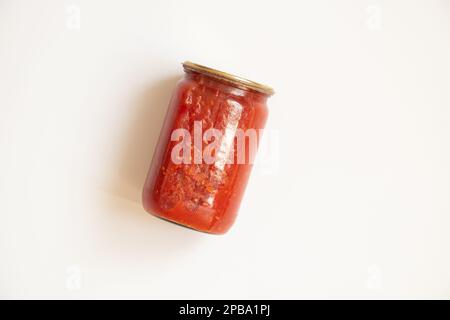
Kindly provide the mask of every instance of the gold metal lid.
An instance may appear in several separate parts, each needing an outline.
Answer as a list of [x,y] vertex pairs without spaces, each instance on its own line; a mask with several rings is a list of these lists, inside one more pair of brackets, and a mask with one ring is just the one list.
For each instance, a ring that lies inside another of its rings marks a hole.
[[223,80],[241,88],[246,89],[251,89],[265,94],[270,96],[275,93],[271,87],[237,76],[221,71],[204,66],[188,61],[187,61],[182,64],[185,71],[192,71],[208,75],[217,79]]

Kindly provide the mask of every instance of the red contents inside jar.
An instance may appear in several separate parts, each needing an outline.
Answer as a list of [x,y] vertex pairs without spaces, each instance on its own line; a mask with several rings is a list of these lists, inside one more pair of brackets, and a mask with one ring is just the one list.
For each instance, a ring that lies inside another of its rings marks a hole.
[[162,218],[201,231],[218,234],[225,233],[234,222],[252,166],[253,146],[256,138],[256,144],[267,118],[266,99],[272,92],[270,88],[208,68],[190,63],[184,63],[185,75],[178,83],[168,108],[165,120],[143,191],[143,205],[146,210]]

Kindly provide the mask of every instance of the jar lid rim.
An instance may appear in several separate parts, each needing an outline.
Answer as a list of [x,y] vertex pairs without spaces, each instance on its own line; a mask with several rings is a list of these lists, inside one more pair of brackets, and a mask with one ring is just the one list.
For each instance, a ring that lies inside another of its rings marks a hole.
[[185,71],[192,71],[197,72],[202,74],[206,74],[215,78],[223,80],[229,82],[238,86],[245,89],[251,89],[265,94],[269,96],[275,94],[274,89],[266,85],[259,83],[225,72],[221,71],[198,64],[194,63],[190,61],[186,61],[182,64]]

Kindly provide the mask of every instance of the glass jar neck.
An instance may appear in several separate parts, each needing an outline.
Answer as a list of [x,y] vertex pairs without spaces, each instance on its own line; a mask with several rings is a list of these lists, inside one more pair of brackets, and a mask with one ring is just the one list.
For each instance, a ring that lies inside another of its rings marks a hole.
[[265,103],[269,95],[250,89],[246,88],[242,88],[234,84],[218,78],[216,78],[207,74],[204,74],[193,71],[185,71],[185,78],[196,82],[200,84],[218,91],[236,96],[249,98],[255,101],[261,102]]

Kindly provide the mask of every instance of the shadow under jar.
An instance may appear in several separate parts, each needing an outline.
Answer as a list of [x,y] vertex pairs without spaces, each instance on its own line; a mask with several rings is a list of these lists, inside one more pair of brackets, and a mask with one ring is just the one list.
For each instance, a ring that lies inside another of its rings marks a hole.
[[268,97],[274,93],[270,87],[220,71],[186,61],[183,65],[185,75],[177,84],[169,105],[163,126],[143,190],[143,207],[149,212],[159,217],[196,230],[216,234],[222,234],[229,230],[235,219],[248,180],[261,131],[264,127],[268,113],[266,102]]

